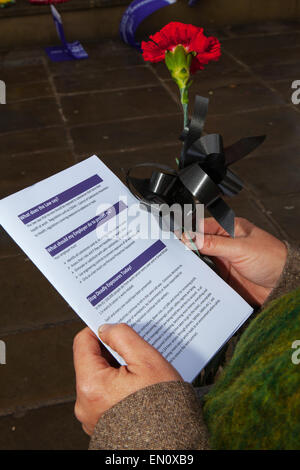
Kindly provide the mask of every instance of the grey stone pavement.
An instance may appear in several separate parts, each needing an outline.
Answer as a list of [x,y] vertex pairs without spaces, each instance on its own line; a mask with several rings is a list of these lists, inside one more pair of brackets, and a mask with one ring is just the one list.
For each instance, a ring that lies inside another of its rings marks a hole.
[[[7,106],[0,106],[0,142],[1,198],[51,175],[95,153],[120,177],[120,168],[144,161],[159,162],[173,166],[180,147],[178,139],[181,130],[182,120],[176,89],[163,65],[151,66],[144,64],[140,54],[117,41],[108,41],[104,43],[84,44],[90,55],[89,60],[56,64],[49,62],[41,48],[0,52],[0,78],[7,83]],[[266,134],[267,138],[263,146],[232,168],[243,178],[246,188],[230,203],[239,216],[245,217],[279,237],[292,241],[300,242],[300,107],[291,103],[291,82],[300,78],[300,24],[277,23],[228,28],[214,32],[222,41],[223,55],[220,61],[209,66],[195,77],[193,92],[211,97],[206,131],[222,133],[226,146],[244,136]],[[7,344],[7,365],[0,365],[0,449],[87,449],[88,440],[73,416],[75,391],[72,358],[72,339],[84,325],[49,283],[6,234],[0,231],[0,274],[1,296],[0,337]]]

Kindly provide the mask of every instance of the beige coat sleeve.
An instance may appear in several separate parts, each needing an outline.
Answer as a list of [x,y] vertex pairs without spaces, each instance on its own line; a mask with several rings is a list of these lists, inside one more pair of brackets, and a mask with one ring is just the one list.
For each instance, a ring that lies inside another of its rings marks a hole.
[[296,245],[292,245],[287,242],[285,242],[288,251],[286,263],[277,284],[268,297],[262,307],[263,309],[270,302],[284,295],[285,294],[294,290],[300,286],[300,248]]
[[208,438],[207,429],[204,423],[201,406],[193,388],[189,383],[179,382],[166,382],[153,385],[145,388],[127,397],[106,412],[98,422],[90,442],[89,450],[177,450],[208,449]]

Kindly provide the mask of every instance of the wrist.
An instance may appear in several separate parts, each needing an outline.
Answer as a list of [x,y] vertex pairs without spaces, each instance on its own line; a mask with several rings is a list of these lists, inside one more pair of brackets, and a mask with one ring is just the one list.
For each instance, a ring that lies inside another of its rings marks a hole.
[[276,271],[275,272],[273,284],[271,287],[271,292],[277,286],[280,281],[282,274],[284,271],[285,266],[287,262],[288,254],[288,245],[286,242],[277,240],[279,241],[277,253],[275,254],[277,261]]

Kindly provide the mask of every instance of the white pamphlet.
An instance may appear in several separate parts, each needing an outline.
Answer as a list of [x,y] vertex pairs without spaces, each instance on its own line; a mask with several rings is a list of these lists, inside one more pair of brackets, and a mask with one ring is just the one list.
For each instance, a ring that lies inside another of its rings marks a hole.
[[[131,326],[170,361],[186,381],[192,381],[210,360],[252,313],[252,308],[195,254],[190,251],[174,236],[165,237],[142,236],[146,219],[151,222],[151,234],[159,233],[159,225],[154,216],[144,211],[145,220],[131,210],[137,207],[137,200],[128,189],[101,161],[97,156],[93,156],[63,171],[0,201],[0,223],[74,310],[96,334],[100,324],[125,322]],[[115,352],[111,351],[121,364],[125,363]]]

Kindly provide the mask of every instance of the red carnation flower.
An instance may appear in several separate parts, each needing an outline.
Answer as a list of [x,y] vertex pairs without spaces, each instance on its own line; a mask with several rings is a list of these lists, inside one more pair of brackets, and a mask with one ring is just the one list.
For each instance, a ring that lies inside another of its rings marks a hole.
[[184,24],[179,22],[171,22],[165,26],[158,32],[151,36],[148,42],[143,41],[141,45],[143,52],[144,61],[157,62],[165,60],[166,51],[174,51],[177,45],[182,45],[187,53],[193,53],[193,56],[190,69],[191,74],[193,74],[198,70],[203,69],[205,65],[212,61],[216,61],[221,57],[220,44],[217,38],[213,37],[206,37],[203,33],[203,28],[197,27],[193,25]]
[[191,75],[200,70],[211,61],[216,61],[221,57],[220,44],[217,38],[213,37],[206,37],[203,33],[203,28],[198,27],[177,22],[172,22],[163,27],[160,31],[151,36],[148,42],[143,41],[141,45],[143,53],[144,61],[159,62],[164,60],[170,72],[172,77],[178,86],[180,91],[181,102],[183,107],[184,117],[184,126],[186,126],[188,121],[188,90],[192,83]]

